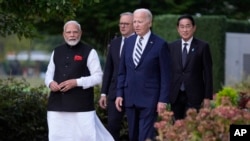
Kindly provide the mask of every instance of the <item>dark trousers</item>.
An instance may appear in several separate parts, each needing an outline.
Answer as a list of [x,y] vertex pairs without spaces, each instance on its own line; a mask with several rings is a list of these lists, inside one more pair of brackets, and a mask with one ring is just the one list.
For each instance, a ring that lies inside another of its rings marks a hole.
[[123,108],[123,110],[124,111],[120,112],[116,109],[115,102],[116,101],[113,101],[109,100],[108,103],[108,127],[107,125],[108,130],[111,134],[113,137],[115,141],[120,141],[120,132],[123,119],[124,113],[125,113]]
[[183,91],[179,90],[178,96],[175,102],[176,103],[171,104],[171,110],[172,110],[174,114],[174,118],[175,120],[184,119],[186,117],[186,113],[188,109],[193,108],[194,108],[198,111],[200,109],[201,105],[192,105],[187,101],[189,101],[187,96],[186,91]]
[[126,113],[128,122],[129,134],[129,140],[132,141],[146,141],[144,140],[149,139],[153,140],[155,136],[155,131],[154,124],[156,120],[157,116],[156,108],[146,107],[143,108],[134,106],[135,107],[132,107],[126,108]]
[[186,112],[188,108],[187,100],[188,102],[187,96],[185,91],[181,91],[181,89],[178,94],[178,96],[175,102],[176,103],[171,104],[171,110],[173,111],[175,120],[182,119],[184,119],[186,115]]

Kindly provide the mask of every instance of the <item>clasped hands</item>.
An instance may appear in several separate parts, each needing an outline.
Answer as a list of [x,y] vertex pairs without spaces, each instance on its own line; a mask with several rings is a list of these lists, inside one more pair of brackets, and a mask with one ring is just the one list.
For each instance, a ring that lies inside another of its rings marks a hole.
[[72,79],[64,81],[59,84],[55,81],[52,81],[49,86],[50,90],[54,92],[60,91],[61,92],[65,92],[77,86],[77,84],[76,79]]

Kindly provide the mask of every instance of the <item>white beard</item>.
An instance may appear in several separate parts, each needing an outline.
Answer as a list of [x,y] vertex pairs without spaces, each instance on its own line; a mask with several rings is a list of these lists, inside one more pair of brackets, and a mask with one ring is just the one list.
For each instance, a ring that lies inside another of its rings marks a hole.
[[66,40],[66,43],[71,46],[74,46],[81,40],[77,39],[75,40]]

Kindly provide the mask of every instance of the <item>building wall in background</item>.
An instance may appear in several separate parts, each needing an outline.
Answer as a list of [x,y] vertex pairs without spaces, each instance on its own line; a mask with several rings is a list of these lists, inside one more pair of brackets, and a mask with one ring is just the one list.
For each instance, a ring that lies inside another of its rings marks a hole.
[[242,33],[226,33],[226,42],[225,61],[225,85],[232,85],[245,79],[249,76],[250,76],[250,34]]

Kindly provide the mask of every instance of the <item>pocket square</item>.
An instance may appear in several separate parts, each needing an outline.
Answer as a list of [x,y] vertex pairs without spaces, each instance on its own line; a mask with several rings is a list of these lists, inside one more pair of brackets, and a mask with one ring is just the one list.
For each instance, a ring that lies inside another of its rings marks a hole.
[[75,55],[74,57],[74,61],[82,61],[83,59],[83,57],[79,55]]

